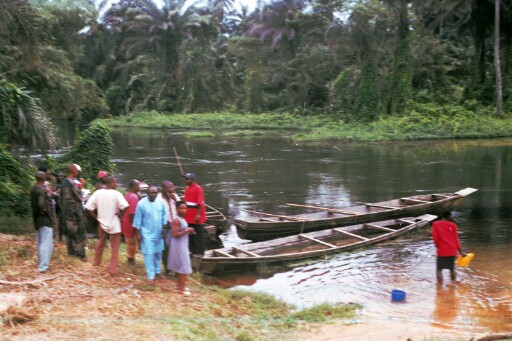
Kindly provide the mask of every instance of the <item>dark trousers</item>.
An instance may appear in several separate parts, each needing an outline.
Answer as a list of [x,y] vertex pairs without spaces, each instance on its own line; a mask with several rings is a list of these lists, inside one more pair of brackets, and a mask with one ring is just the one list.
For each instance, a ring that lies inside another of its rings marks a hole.
[[164,249],[162,252],[162,263],[164,267],[164,272],[167,273],[168,269],[168,260],[169,256],[170,246],[171,236],[170,238],[171,231],[170,229],[166,229],[165,231],[164,244]]
[[204,249],[205,251],[204,242],[204,238],[203,233],[204,229],[202,224],[190,224],[189,222],[188,226],[194,228],[195,232],[195,234],[189,234],[189,246],[190,250],[193,255],[204,255]]

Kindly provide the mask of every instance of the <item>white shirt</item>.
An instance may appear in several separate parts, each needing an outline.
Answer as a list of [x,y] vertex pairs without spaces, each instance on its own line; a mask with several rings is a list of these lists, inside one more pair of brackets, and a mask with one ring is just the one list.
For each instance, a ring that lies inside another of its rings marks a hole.
[[106,233],[112,234],[121,233],[121,224],[118,213],[129,206],[129,204],[121,193],[112,189],[100,189],[95,191],[86,203],[85,208],[90,211],[97,210],[97,216],[101,227]]
[[[168,209],[167,211],[168,213],[168,220],[171,224],[177,216],[176,201],[171,197],[169,200],[160,193],[158,193],[157,198],[157,199],[161,199],[166,205]],[[179,201],[181,199],[180,198],[178,194],[176,194],[176,195]]]

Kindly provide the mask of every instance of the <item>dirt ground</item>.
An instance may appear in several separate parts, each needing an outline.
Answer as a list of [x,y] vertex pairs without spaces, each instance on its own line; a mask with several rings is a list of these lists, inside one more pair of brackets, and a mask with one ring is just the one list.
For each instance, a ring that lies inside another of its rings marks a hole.
[[435,327],[427,323],[413,323],[401,321],[375,321],[371,320],[356,324],[336,323],[329,323],[316,326],[310,326],[306,328],[308,330],[302,330],[297,333],[297,340],[333,341],[335,340],[352,341],[359,341],[363,340],[368,341],[395,340],[405,341],[408,340],[415,341],[450,340],[470,340],[474,335],[460,331],[443,329]]
[[188,285],[192,292],[192,296],[179,295],[175,289],[175,279],[162,277],[157,280],[156,285],[148,285],[141,258],[135,268],[121,263],[119,276],[111,276],[106,273],[106,263],[99,267],[93,267],[90,262],[84,262],[66,255],[65,244],[56,244],[50,271],[44,274],[37,274],[34,244],[30,237],[0,235],[0,314],[3,326],[0,330],[0,339],[15,340],[90,340],[94,339],[111,340],[132,339],[139,340],[203,339],[280,340],[469,340],[472,335],[459,331],[442,329],[428,324],[405,323],[401,321],[387,321],[365,320],[357,324],[334,322],[301,325],[297,331],[290,334],[289,330],[269,327],[269,322],[252,319],[251,313],[244,309],[244,302],[226,302],[210,288],[191,278]]

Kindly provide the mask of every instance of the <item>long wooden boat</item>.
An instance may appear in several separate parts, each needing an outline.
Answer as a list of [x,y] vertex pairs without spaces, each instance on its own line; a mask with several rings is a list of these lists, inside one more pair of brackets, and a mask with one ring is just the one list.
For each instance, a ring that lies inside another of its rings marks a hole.
[[218,210],[213,207],[209,205],[205,204],[206,208],[206,222],[204,226],[205,231],[210,238],[217,239],[218,235],[224,232],[226,227],[227,221],[226,217]]
[[458,204],[461,199],[477,191],[477,189],[466,188],[454,193],[437,193],[411,196],[374,203],[360,203],[355,206],[340,208],[329,208],[301,205],[289,204],[287,205],[302,207],[315,210],[315,212],[289,216],[249,211],[253,215],[246,218],[241,218],[234,220],[238,234],[241,238],[255,241],[261,241],[306,232],[316,231],[324,229],[361,223],[410,216],[417,216],[424,213],[439,214],[444,210],[451,210]]
[[295,235],[263,242],[251,243],[244,245],[206,251],[205,255],[201,258],[193,258],[194,264],[203,274],[216,274],[234,272],[242,272],[304,259],[321,257],[366,246],[397,237],[412,230],[425,226],[438,217],[434,215],[426,214],[415,218],[411,217],[333,228],[325,230]]

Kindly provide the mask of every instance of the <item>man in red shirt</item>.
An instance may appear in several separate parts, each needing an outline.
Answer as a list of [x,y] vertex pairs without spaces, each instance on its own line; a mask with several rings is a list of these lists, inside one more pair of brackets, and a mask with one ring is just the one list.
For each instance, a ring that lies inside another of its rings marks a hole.
[[140,182],[137,180],[131,180],[128,185],[128,190],[125,195],[125,198],[129,205],[123,216],[121,221],[122,227],[122,233],[125,239],[127,251],[127,263],[130,265],[135,265],[135,259],[138,243],[136,234],[135,230],[133,226],[133,221],[136,210],[136,207],[139,201]]
[[444,211],[440,220],[435,221],[432,225],[432,237],[437,250],[437,257],[436,268],[437,280],[440,285],[443,281],[442,270],[449,268],[452,282],[456,280],[456,276],[454,268],[455,259],[458,253],[462,256],[466,256],[461,249],[461,247],[458,236],[457,226],[451,219],[451,211]]
[[190,227],[194,228],[195,234],[189,235],[190,249],[193,255],[204,255],[203,225],[206,220],[206,214],[203,189],[195,181],[195,173],[186,173],[183,177],[185,178],[185,182],[187,186],[184,192],[184,200],[186,203],[188,208],[185,219]]

